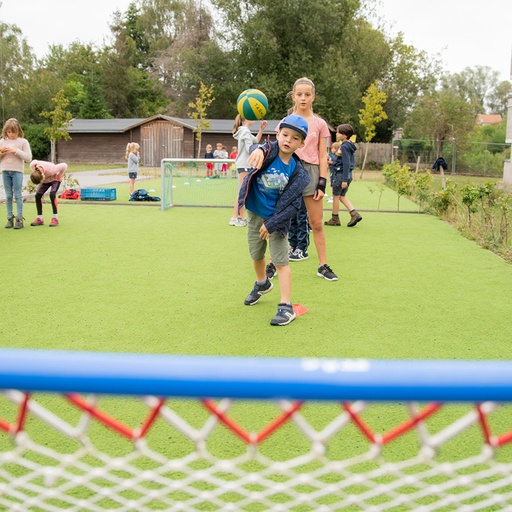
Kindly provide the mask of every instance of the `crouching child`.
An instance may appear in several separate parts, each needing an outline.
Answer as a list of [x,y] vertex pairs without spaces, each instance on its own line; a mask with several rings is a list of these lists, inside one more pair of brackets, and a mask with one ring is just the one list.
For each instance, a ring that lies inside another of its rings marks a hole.
[[53,214],[49,227],[55,227],[59,225],[58,214],[57,192],[67,169],[67,163],[54,164],[50,162],[34,160],[29,164],[32,171],[30,178],[33,183],[40,186],[36,189],[35,199],[37,212],[37,216],[30,226],[39,226],[44,225],[43,214],[42,198],[45,192],[50,188],[50,198]]
[[303,145],[308,131],[308,123],[303,117],[293,114],[284,118],[280,123],[276,141],[252,146],[251,151],[257,148],[263,149],[264,155],[263,162],[259,168],[254,167],[249,170],[241,186],[238,199],[238,209],[246,208],[248,221],[248,245],[256,276],[254,287],[243,303],[250,306],[257,303],[262,296],[272,290],[273,285],[266,275],[266,262],[265,257],[267,242],[270,246],[270,257],[277,269],[281,296],[276,315],[271,320],[270,325],[282,326],[288,324],[296,318],[291,301],[292,279],[288,256],[288,233],[291,219],[295,216],[302,203],[302,192],[310,181],[309,175],[298,156],[293,153]]

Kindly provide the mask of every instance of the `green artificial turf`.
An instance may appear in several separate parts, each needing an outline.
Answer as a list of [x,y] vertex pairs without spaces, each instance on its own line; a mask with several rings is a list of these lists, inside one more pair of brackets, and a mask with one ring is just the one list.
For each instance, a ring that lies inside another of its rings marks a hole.
[[[253,284],[254,276],[246,245],[246,229],[227,226],[231,210],[211,208],[176,208],[163,212],[157,207],[99,205],[61,204],[59,228],[44,226],[2,231],[3,300],[0,306],[0,333],[3,346],[182,354],[201,354],[397,358],[509,359],[511,355],[512,324],[509,320],[509,291],[512,286],[512,267],[494,255],[482,249],[433,216],[411,214],[367,213],[356,228],[326,227],[329,263],[341,279],[336,282],[328,282],[316,276],[317,263],[314,246],[310,250],[310,260],[293,263],[293,301],[304,305],[310,311],[285,328],[276,328],[269,325],[279,299],[278,287],[252,307],[242,305]],[[28,212],[34,205],[26,204],[26,216],[31,219]]]
[[[173,178],[172,187],[172,204],[176,206],[203,206],[232,207],[237,193],[237,180],[232,178],[220,179],[206,179],[201,176],[181,176]],[[357,208],[363,210],[413,212],[418,212],[420,208],[414,203],[403,196],[398,203],[398,197],[395,192],[376,181],[361,180],[353,182],[349,190],[348,197]],[[160,178],[146,176],[141,179],[137,179],[135,183],[135,189],[146,189],[151,196],[164,197]],[[129,183],[118,183],[93,188],[116,188],[116,200],[112,203],[130,203]],[[329,186],[324,201],[324,209],[329,212],[332,210],[332,203],[328,201],[332,198],[332,190]],[[378,187],[382,185],[382,192]],[[77,202],[70,199],[68,202]],[[77,177],[79,181],[79,173]]]
[[[293,263],[293,302],[302,304],[310,311],[283,328],[268,325],[279,301],[278,280],[274,278],[275,289],[250,308],[242,304],[255,278],[247,250],[246,229],[227,226],[231,211],[226,208],[175,208],[162,212],[157,205],[62,203],[59,228],[37,227],[0,231],[2,286],[0,336],[2,347],[146,353],[245,356],[398,359],[511,359],[510,290],[512,286],[512,266],[481,248],[435,217],[410,213],[363,212],[363,221],[354,228],[347,228],[348,213],[342,212],[342,227],[326,227],[328,261],[341,279],[330,283],[316,276],[317,259],[312,245],[309,260]],[[309,451],[311,444],[293,423],[286,424],[259,447],[262,453],[279,460]],[[184,456],[194,445],[187,437],[160,420],[147,436],[149,445],[170,458]],[[228,413],[248,431],[259,431],[280,413],[275,404],[241,403]],[[351,425],[329,440],[329,457],[343,459],[368,450],[368,441]],[[124,399],[101,398],[100,406],[128,425],[138,426],[148,414],[144,406]],[[116,456],[131,451],[131,443],[94,421],[88,435],[100,449]],[[385,432],[408,417],[401,404],[390,406],[378,405],[364,417],[377,432]],[[215,455],[228,458],[245,453],[246,445],[225,429],[216,429],[208,439],[208,449]],[[78,443],[42,426],[31,414],[26,428],[40,444],[60,447],[64,452],[75,450]],[[449,443],[440,460],[464,457],[481,449],[481,435],[475,427]],[[200,429],[208,416],[196,401],[169,400],[168,406]],[[339,404],[307,406],[302,413],[319,430],[340,414]],[[385,459],[396,460],[414,456],[417,439],[409,433],[384,448]],[[62,397],[42,397],[41,402],[74,425],[79,415]],[[453,413],[448,410],[429,420],[429,429],[440,430],[470,406],[461,406]],[[351,187],[352,199],[369,208],[373,197],[360,182]],[[18,408],[0,398],[0,420],[14,422]],[[493,423],[498,432],[509,428],[510,410]],[[0,436],[0,449],[9,450],[8,436]],[[30,222],[34,204],[25,204],[25,215]],[[510,461],[510,449],[504,448],[499,455]],[[77,487],[76,493],[86,499],[89,491]],[[143,469],[154,463],[142,460],[137,465]],[[386,189],[390,204],[397,199]],[[44,205],[49,222],[49,204]]]

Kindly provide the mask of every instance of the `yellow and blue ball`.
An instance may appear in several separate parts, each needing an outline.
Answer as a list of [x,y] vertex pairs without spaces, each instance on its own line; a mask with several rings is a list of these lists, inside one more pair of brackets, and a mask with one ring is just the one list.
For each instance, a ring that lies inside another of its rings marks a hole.
[[264,93],[257,89],[248,89],[240,94],[237,100],[237,108],[238,112],[244,119],[251,120],[258,120],[262,119],[266,116],[268,109],[268,101]]

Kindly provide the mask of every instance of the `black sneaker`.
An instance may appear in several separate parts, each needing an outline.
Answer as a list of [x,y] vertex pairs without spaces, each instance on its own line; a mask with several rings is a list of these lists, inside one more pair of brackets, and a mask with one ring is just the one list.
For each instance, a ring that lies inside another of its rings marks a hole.
[[272,279],[275,277],[277,270],[275,266],[272,262],[269,262],[266,266],[266,275],[267,279],[271,280]]
[[318,268],[317,276],[325,278],[326,280],[333,281],[337,281],[338,277],[326,263]]
[[246,298],[244,302],[245,305],[253,305],[257,303],[261,297],[263,295],[271,291],[274,285],[267,279],[263,285],[258,285],[256,282],[253,289],[251,292]]
[[270,325],[282,326],[287,325],[293,321],[296,317],[292,304],[280,303],[278,305],[278,309],[277,313],[271,321]]

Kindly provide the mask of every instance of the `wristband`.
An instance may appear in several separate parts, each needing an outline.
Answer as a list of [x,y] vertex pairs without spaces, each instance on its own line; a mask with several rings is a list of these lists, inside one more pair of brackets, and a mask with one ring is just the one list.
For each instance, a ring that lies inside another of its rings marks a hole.
[[317,185],[316,190],[319,190],[325,193],[326,187],[326,178],[320,177]]

